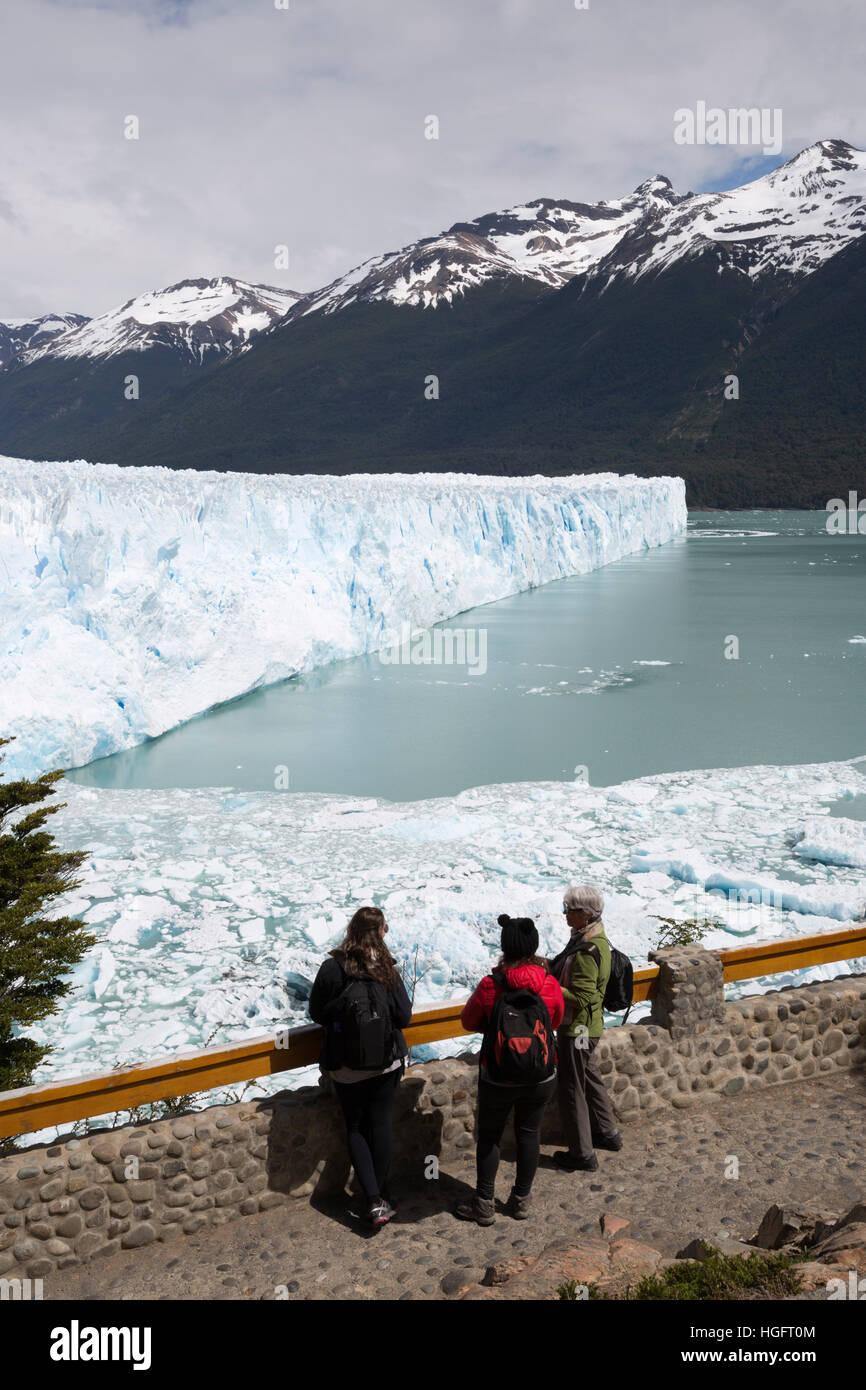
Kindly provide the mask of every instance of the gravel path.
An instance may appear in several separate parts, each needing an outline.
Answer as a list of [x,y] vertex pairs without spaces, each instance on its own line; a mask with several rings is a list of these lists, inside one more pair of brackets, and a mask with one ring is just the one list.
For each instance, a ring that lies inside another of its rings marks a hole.
[[[543,1150],[530,1220],[517,1223],[500,1211],[494,1226],[484,1229],[454,1219],[450,1207],[474,1179],[472,1153],[462,1169],[455,1164],[418,1190],[394,1184],[402,1205],[395,1222],[373,1234],[357,1219],[358,1199],[299,1202],[230,1222],[219,1228],[58,1272],[45,1282],[46,1300],[141,1299],[445,1299],[463,1285],[481,1279],[487,1265],[515,1254],[536,1253],[548,1242],[599,1229],[599,1217],[610,1212],[631,1221],[630,1234],[672,1255],[694,1235],[751,1237],[768,1205],[801,1201],[839,1211],[866,1197],[866,1159],[863,1148],[866,1075],[856,1073],[782,1086],[633,1123],[625,1131],[625,1148],[619,1153],[599,1153],[599,1172],[567,1175],[552,1167],[550,1146]],[[498,1178],[498,1197],[506,1199],[514,1167],[504,1158]],[[739,1163],[739,1177],[728,1177],[732,1155]]]

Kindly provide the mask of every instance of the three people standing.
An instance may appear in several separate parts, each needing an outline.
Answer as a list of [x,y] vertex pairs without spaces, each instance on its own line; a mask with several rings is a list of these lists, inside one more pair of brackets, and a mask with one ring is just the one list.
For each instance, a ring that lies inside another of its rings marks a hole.
[[[495,969],[480,981],[460,1016],[466,1031],[484,1033],[479,1072],[475,1194],[455,1207],[457,1216],[489,1226],[495,1220],[494,1189],[504,1128],[513,1112],[517,1154],[515,1181],[507,1207],[516,1220],[528,1216],[531,1187],[539,1161],[541,1125],[547,1103],[557,1094],[566,1149],[553,1156],[558,1168],[569,1172],[596,1170],[595,1147],[620,1150],[622,1141],[594,1053],[604,1028],[603,1007],[611,966],[611,948],[602,923],[603,898],[594,884],[571,885],[562,905],[571,934],[568,944],[551,963],[538,956],[539,936],[532,919],[499,916],[501,957]],[[381,909],[364,906],[353,915],[342,943],[320,967],[310,998],[310,1017],[326,1030],[320,1066],[332,1082],[345,1119],[349,1155],[367,1202],[367,1219],[375,1228],[391,1219],[396,1210],[387,1193],[393,1109],[408,1050],[401,1031],[411,1020],[412,1006],[394,960],[383,941],[388,928]]]

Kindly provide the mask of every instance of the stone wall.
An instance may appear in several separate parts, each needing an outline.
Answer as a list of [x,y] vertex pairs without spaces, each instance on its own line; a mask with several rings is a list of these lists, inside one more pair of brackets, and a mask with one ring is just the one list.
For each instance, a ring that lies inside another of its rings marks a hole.
[[[0,1159],[0,1277],[44,1278],[56,1268],[159,1241],[167,1241],[293,1200],[343,1190],[350,1176],[340,1115],[334,1097],[323,1087],[309,1087],[257,1101],[212,1108],[193,1114],[34,1147]],[[714,954],[693,946],[657,952],[661,979],[650,1019],[607,1031],[595,1053],[622,1124],[666,1108],[705,1104],[758,1087],[787,1082],[866,1063],[866,976],[854,976],[725,1003],[719,962]],[[465,1053],[461,1058],[410,1067],[400,1088],[395,1117],[394,1167],[421,1183],[432,1156],[446,1171],[472,1172],[478,1059]],[[559,1140],[556,1104],[545,1113],[544,1142]]]

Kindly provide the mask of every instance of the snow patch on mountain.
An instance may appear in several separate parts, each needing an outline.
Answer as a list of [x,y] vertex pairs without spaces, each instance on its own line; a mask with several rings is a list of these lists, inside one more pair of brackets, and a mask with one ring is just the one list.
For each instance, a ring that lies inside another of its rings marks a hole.
[[291,319],[320,311],[331,313],[357,303],[385,302],[426,307],[450,302],[470,288],[498,279],[517,278],[555,289],[599,262],[630,230],[680,201],[668,179],[656,174],[625,198],[591,205],[543,198],[455,225],[439,236],[422,240],[402,250],[368,260],[305,301],[290,314]]
[[866,153],[840,140],[825,140],[805,149],[776,170],[740,187],[725,192],[691,195],[625,237],[594,271],[609,281],[620,275],[635,279],[652,272],[662,272],[680,260],[714,247],[721,265],[755,277],[770,273],[804,275],[812,272],[866,231]]
[[6,318],[0,321],[0,369],[14,358],[30,349],[38,350],[44,348],[60,335],[85,325],[88,321],[86,316],[73,313],[47,314],[32,319],[16,318]]
[[34,346],[20,354],[20,363],[31,363],[42,358],[83,358],[106,359],[127,352],[145,352],[155,347],[171,348],[194,362],[233,352],[283,317],[303,296],[292,291],[264,285],[253,285],[227,276],[209,280],[188,280],[163,289],[147,292],[104,314],[83,323],[44,344]]

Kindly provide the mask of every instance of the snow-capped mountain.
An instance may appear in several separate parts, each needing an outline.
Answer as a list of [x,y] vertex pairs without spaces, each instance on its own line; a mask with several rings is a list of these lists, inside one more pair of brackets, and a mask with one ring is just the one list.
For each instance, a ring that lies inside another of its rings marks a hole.
[[[825,506],[828,498],[863,490],[860,422],[866,410],[862,328],[866,296],[866,153],[836,139],[819,141],[760,179],[721,193],[680,194],[658,173],[622,199],[593,204],[542,198],[453,225],[445,232],[368,261],[306,297],[228,279],[192,281],[134,299],[122,308],[17,351],[0,374],[0,452],[30,458],[84,458],[109,462],[276,473],[459,470],[498,474],[610,469],[683,474],[695,506]],[[132,408],[126,400],[118,354],[135,352],[142,392]],[[432,409],[423,387],[432,372],[443,389]],[[742,400],[722,394],[730,372],[742,383]]]
[[439,236],[423,239],[397,252],[390,252],[363,263],[292,309],[290,320],[319,311],[331,313],[357,303],[388,302],[395,304],[434,307],[488,281],[513,277],[556,288],[598,263],[625,235],[682,201],[666,177],[658,175],[643,182],[625,199],[589,204],[543,198],[453,226]]
[[33,345],[19,354],[17,365],[26,365],[45,358],[81,358],[106,359],[128,352],[145,352],[156,346],[172,348],[184,359],[196,363],[234,353],[288,312],[303,296],[282,288],[251,284],[229,277],[187,280],[166,288],[147,292],[106,313],[80,323],[47,342]]
[[289,322],[320,311],[331,313],[359,303],[385,302],[429,308],[447,302],[488,281],[512,277],[555,288],[584,273],[640,275],[665,268],[714,244],[723,263],[755,276],[770,270],[794,275],[810,272],[866,230],[866,154],[841,140],[825,140],[808,147],[775,171],[738,188],[720,193],[678,194],[667,177],[656,173],[623,199],[588,204],[543,198],[454,225],[442,234],[368,260],[297,305],[288,315]]
[[322,289],[308,294],[226,278],[190,280],[143,294],[92,320],[74,314],[0,323],[0,368],[14,357],[18,366],[46,358],[106,358],[159,345],[174,347],[187,361],[198,363],[245,348],[255,336],[284,319],[288,323],[318,312],[332,313],[357,304],[380,302],[429,308],[453,300],[487,281],[514,279],[556,289],[578,275],[595,273],[608,278],[624,273],[636,278],[716,246],[721,262],[755,276],[766,272],[809,273],[866,230],[866,154],[842,140],[825,140],[808,147],[778,169],[739,188],[720,193],[678,194],[667,177],[656,173],[623,198],[591,204],[542,198],[453,225],[445,232],[363,262]]
[[866,153],[841,140],[824,140],[809,146],[779,168],[750,183],[725,192],[690,195],[651,219],[646,219],[621,240],[597,267],[597,274],[611,277],[623,274],[636,278],[655,271],[664,271],[682,259],[715,248],[720,264],[758,278],[768,272],[797,276],[809,274],[866,231]]
[[71,313],[58,314],[48,314],[32,319],[11,318],[0,321],[0,369],[20,353],[30,349],[43,348],[60,335],[88,323],[87,316]]

